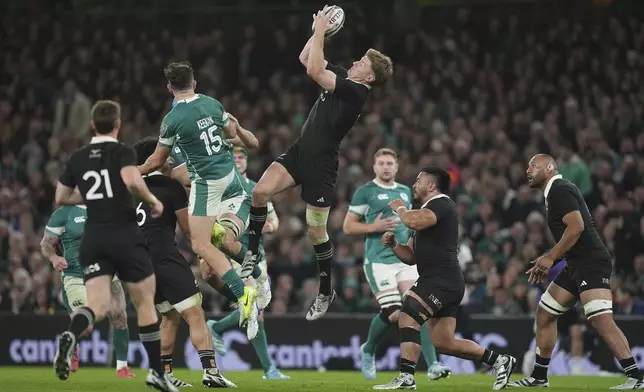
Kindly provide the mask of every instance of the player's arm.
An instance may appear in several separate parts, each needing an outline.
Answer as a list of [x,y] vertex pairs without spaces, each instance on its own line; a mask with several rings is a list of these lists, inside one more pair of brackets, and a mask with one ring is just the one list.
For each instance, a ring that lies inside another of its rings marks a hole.
[[172,168],[169,177],[181,183],[184,187],[191,188],[191,182],[189,173],[187,169],[187,165],[184,163]]
[[553,187],[552,191],[552,201],[550,204],[553,213],[563,216],[562,222],[567,226],[561,238],[553,248],[548,252],[547,257],[553,260],[559,260],[577,241],[582,234],[585,228],[583,218],[580,212],[580,205],[576,198],[570,189],[562,187]]
[[227,140],[235,146],[243,147],[247,149],[254,149],[259,147],[259,142],[255,135],[250,131],[242,127],[237,119],[233,116],[229,114],[229,117],[232,123],[236,123],[236,136]]
[[396,239],[394,233],[390,232],[386,232],[382,237],[382,241],[383,245],[391,248],[396,257],[404,263],[408,265],[414,265],[414,254],[413,249],[412,238],[409,239],[407,244],[400,244]]
[[83,204],[83,198],[76,186],[77,186],[74,176],[71,169],[71,164],[67,164],[60,178],[55,191],[55,202],[59,205],[74,205]]
[[138,166],[139,174],[141,175],[145,175],[150,173],[161,168],[164,164],[170,155],[172,144],[168,145],[164,142],[161,141],[165,139],[160,138],[155,150],[142,165]]
[[279,227],[279,219],[273,206],[269,200],[268,207],[268,211],[266,223],[262,229],[262,233],[271,234],[277,231]]
[[46,225],[42,239],[40,243],[41,251],[42,255],[48,260],[57,271],[63,271],[67,266],[66,260],[58,254],[57,248],[60,243],[60,238],[65,230],[65,226],[68,215],[68,207],[61,207],[54,212]]
[[316,28],[313,35],[310,39],[311,43],[306,64],[307,74],[313,80],[324,89],[330,92],[335,92],[337,75],[331,71],[326,69],[326,64],[323,53],[325,29],[323,28]]
[[[129,192],[134,195],[137,199],[141,200],[151,206],[153,217],[157,217],[163,212],[163,205],[150,191],[142,177],[139,169],[136,165],[137,161],[135,152],[131,149],[123,146],[114,157],[117,161],[118,167],[120,167],[120,175]],[[158,152],[160,145],[158,144],[154,154]],[[169,155],[169,148],[166,147],[167,155]],[[167,156],[162,160],[165,163]]]
[[409,210],[406,206],[401,206],[395,211],[400,218],[403,224],[409,228],[413,230],[422,230],[434,226],[438,221],[436,214],[432,210],[428,209]]
[[369,208],[367,195],[364,187],[360,187],[355,192],[352,199],[347,213],[344,220],[343,227],[343,231],[345,235],[359,235],[383,232],[392,227],[379,227],[378,224],[381,220],[379,215],[373,223],[369,224],[364,222],[365,217]]
[[[308,40],[304,46],[299,56],[299,59],[302,64],[306,67],[307,67],[309,55],[313,41],[313,36],[308,39]],[[325,59],[324,64],[325,69],[328,63]]]
[[188,208],[187,207],[179,210],[175,210],[175,213],[177,220],[179,226],[184,233],[189,236],[190,235],[189,218],[188,212]]

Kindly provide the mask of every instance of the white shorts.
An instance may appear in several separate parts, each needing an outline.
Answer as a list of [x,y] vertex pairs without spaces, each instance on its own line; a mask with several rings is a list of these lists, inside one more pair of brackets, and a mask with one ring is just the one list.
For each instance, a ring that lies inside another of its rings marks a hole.
[[373,293],[377,295],[380,292],[388,290],[398,289],[398,283],[401,282],[410,281],[415,282],[419,277],[416,267],[404,264],[403,262],[390,264],[378,263],[372,263],[365,259],[363,267],[367,281]]
[[[66,297],[67,305],[72,312],[76,312],[81,307],[87,306],[87,293],[83,278],[71,276],[64,276],[62,282],[64,292]],[[112,282],[117,282],[120,280],[114,275]]]
[[215,180],[201,179],[192,180],[189,198],[189,214],[195,216],[203,216],[216,217],[228,208],[228,204],[222,205],[225,201],[224,198],[226,194],[230,195],[229,200],[237,196],[244,196],[245,194],[241,183],[238,178],[234,169],[223,178]]

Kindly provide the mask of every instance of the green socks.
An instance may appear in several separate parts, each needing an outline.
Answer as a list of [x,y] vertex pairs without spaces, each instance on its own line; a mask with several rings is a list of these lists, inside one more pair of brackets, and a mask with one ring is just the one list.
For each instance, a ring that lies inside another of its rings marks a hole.
[[264,322],[259,322],[259,329],[257,334],[255,338],[251,340],[251,342],[259,359],[263,369],[265,373],[269,370],[272,364],[271,359],[268,352],[268,346],[266,332],[264,326]]
[[213,328],[217,334],[221,334],[227,330],[233,328],[238,327],[239,323],[240,312],[239,310],[235,310],[230,313],[225,317],[215,322]]
[[113,329],[113,340],[115,355],[117,361],[128,361],[129,330],[126,327],[125,329]]
[[433,363],[437,361],[436,351],[434,347],[429,334],[429,330],[425,324],[421,328],[421,350],[426,363],[429,368]]
[[228,285],[235,297],[235,303],[239,299],[244,296],[244,288],[245,286],[243,282],[239,277],[235,271],[235,270],[231,268],[222,276],[222,280]]
[[385,334],[389,328],[390,324],[385,322],[380,315],[381,314],[376,314],[372,320],[368,333],[367,339],[364,345],[364,351],[369,354],[373,354],[379,341]]

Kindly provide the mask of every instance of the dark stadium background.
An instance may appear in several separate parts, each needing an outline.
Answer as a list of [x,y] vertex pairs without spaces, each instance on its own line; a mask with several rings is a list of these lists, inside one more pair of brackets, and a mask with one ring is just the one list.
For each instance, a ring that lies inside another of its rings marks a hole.
[[[364,116],[342,145],[337,200],[328,223],[335,246],[334,283],[342,297],[331,309],[347,319],[378,310],[362,274],[362,239],[342,236],[341,225],[354,189],[372,178],[372,156],[377,148],[389,146],[401,153],[399,181],[411,184],[419,168],[431,164],[448,167],[456,186],[451,195],[458,203],[462,225],[461,262],[469,283],[464,308],[483,317],[531,317],[544,286],[529,285],[524,276],[527,264],[553,245],[543,217],[541,193],[527,188],[524,173],[527,161],[537,150],[556,156],[563,174],[581,188],[614,261],[615,313],[630,316],[644,316],[644,2],[634,0],[522,1],[449,0],[337,1],[347,12],[346,26],[324,48],[329,60],[346,66],[372,45],[393,57],[396,71],[392,82],[374,92]],[[249,157],[249,176],[257,180],[265,167],[293,141],[318,91],[296,58],[310,31],[312,13],[325,4],[321,1],[209,0],[28,1],[10,0],[0,2],[0,315],[1,324],[26,322],[32,314],[62,314],[60,277],[39,253],[44,224],[53,208],[53,191],[62,167],[72,151],[88,140],[89,109],[95,99],[115,99],[123,105],[122,140],[127,143],[158,133],[160,121],[171,105],[161,68],[172,60],[190,60],[195,66],[199,92],[215,96],[259,138],[261,147]],[[276,235],[265,238],[274,294],[269,313],[302,316],[317,292],[315,258],[304,228],[304,206],[296,189],[274,199],[282,225]],[[228,310],[221,297],[205,286],[205,309],[216,316]],[[186,256],[194,263],[194,257],[183,239]]]

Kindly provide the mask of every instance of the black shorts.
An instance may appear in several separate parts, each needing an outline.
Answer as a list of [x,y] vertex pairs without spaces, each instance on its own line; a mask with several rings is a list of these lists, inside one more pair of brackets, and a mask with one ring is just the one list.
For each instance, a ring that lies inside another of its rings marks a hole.
[[153,274],[153,268],[149,258],[146,240],[135,223],[114,225],[110,224],[100,224],[86,225],[80,248],[80,263],[83,270],[85,281],[95,277],[107,275],[112,276],[116,274],[122,281],[134,283],[139,282]]
[[565,290],[571,293],[578,299],[581,292],[593,289],[610,289],[610,280],[612,273],[612,264],[610,260],[605,261],[581,262],[572,264],[568,262],[567,266],[556,276],[552,283],[556,284]]
[[297,145],[292,145],[286,152],[278,157],[275,161],[283,165],[292,177],[297,185],[301,185],[301,197],[303,201],[310,205],[321,207],[328,207],[333,204],[335,197],[335,190],[338,168],[338,160],[337,156],[331,155],[322,155],[318,156],[307,152],[301,151]]
[[155,303],[158,309],[162,314],[174,309],[181,312],[193,306],[201,305],[201,294],[196,280],[187,262],[178,250],[175,249],[164,253],[161,257],[152,256],[154,269],[156,276],[156,286]]
[[453,284],[446,284],[444,280],[439,280],[429,277],[420,277],[416,283],[410,290],[417,294],[431,309],[433,314],[432,318],[456,317],[459,306],[463,298],[465,286],[463,281],[455,280]]

